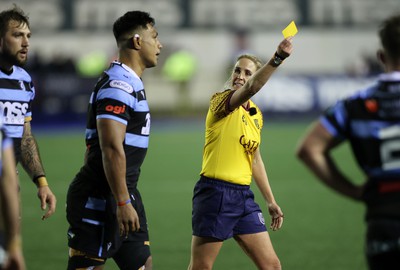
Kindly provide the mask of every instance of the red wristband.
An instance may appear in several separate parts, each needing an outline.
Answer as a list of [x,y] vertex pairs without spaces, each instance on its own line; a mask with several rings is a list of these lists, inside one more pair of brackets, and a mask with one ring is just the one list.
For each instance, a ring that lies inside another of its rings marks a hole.
[[129,200],[118,202],[117,205],[119,206],[123,206],[128,204],[131,203],[131,199],[127,199]]

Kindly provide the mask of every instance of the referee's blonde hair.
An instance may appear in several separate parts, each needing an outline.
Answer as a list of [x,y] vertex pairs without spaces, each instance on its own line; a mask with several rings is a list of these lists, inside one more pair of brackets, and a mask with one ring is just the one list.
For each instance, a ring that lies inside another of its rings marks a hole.
[[[242,54],[237,57],[236,62],[236,63],[241,59],[245,58],[248,59],[253,62],[256,66],[256,70],[260,69],[263,65],[263,62],[257,57],[255,55],[249,54],[245,53],[247,54]],[[224,85],[222,91],[229,89],[231,89],[232,85],[232,76],[230,76]]]

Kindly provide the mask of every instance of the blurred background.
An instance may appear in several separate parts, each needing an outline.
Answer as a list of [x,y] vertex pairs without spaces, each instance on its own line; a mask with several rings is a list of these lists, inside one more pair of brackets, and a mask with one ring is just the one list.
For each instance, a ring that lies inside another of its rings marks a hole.
[[[148,156],[143,165],[139,185],[146,207],[151,237],[155,269],[186,269],[190,258],[191,222],[191,195],[201,167],[201,156],[204,139],[204,122],[210,94],[223,89],[236,56],[243,52],[250,52],[268,61],[283,38],[281,31],[294,19],[299,31],[294,40],[294,51],[254,99],[264,113],[264,127],[261,150],[275,195],[285,214],[285,224],[279,232],[271,232],[272,241],[285,269],[366,270],[363,252],[365,227],[363,219],[364,209],[362,205],[341,197],[316,181],[314,176],[299,163],[294,154],[297,142],[309,124],[320,112],[340,98],[349,95],[371,83],[382,70],[375,56],[379,46],[377,31],[382,20],[400,9],[399,0],[135,0],[0,0],[0,10],[10,8],[15,2],[29,14],[31,21],[32,38],[27,69],[33,77],[36,89],[36,98],[33,105],[33,129],[38,140],[48,180],[58,200],[58,208],[54,216],[44,222],[40,221],[41,213],[33,184],[20,167],[24,251],[29,269],[65,269],[67,258],[67,222],[65,218],[65,195],[69,184],[83,162],[86,110],[90,93],[101,72],[117,57],[112,25],[116,18],[128,11],[138,9],[148,11],[155,18],[160,40],[164,46],[157,67],[145,71],[143,78],[152,115],[152,132]],[[255,269],[248,258],[233,241],[226,241],[214,269]],[[336,152],[339,167],[358,184],[364,180],[346,144]],[[267,210],[256,187],[252,188],[268,222]],[[113,270],[117,267],[110,261],[106,269]]]
[[382,19],[399,9],[399,0],[279,0],[134,0],[1,0],[0,9],[9,8],[15,1],[30,15],[32,34],[29,64],[26,69],[33,75],[37,92],[34,108],[35,123],[74,122],[82,120],[90,92],[101,71],[107,67],[110,61],[116,59],[115,41],[112,32],[112,25],[115,19],[129,10],[138,9],[148,11],[155,18],[160,40],[164,46],[157,67],[146,71],[143,76],[152,113],[173,114],[184,114],[196,112],[207,107],[210,94],[221,89],[228,76],[228,71],[238,53],[246,51],[256,54],[267,62],[284,36],[280,32],[294,19],[300,31],[294,40],[294,54],[284,63],[268,86],[268,91],[262,91],[255,99],[262,110],[277,114],[301,115],[321,110],[339,98],[370,82],[370,77],[381,71],[375,55],[379,46],[376,32]]

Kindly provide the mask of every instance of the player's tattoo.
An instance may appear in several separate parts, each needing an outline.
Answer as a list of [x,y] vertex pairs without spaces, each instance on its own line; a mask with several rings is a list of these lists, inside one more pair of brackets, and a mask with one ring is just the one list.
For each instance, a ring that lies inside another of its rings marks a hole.
[[21,163],[24,168],[28,173],[30,177],[34,177],[38,175],[45,175],[44,171],[40,157],[38,147],[38,145],[35,139],[32,135],[26,135],[22,137],[21,144]]

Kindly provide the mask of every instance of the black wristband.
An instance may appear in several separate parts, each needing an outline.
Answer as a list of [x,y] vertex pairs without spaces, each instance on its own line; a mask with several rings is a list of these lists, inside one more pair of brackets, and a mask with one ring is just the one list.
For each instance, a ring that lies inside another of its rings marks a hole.
[[271,64],[273,67],[277,67],[283,62],[285,58],[281,56],[280,56],[276,51],[272,60]]
[[285,60],[287,58],[280,55],[276,52],[275,53],[275,57],[279,58],[281,61]]

